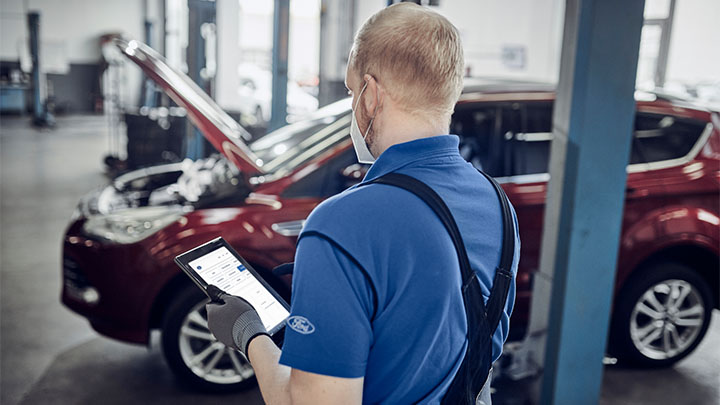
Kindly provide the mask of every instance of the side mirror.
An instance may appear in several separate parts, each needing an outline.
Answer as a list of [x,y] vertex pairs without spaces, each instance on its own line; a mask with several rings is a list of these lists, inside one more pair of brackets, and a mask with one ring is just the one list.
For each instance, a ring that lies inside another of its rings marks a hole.
[[356,163],[351,165],[344,168],[341,172],[341,176],[344,180],[346,187],[351,186],[361,181],[364,177],[368,170],[369,166],[362,164]]

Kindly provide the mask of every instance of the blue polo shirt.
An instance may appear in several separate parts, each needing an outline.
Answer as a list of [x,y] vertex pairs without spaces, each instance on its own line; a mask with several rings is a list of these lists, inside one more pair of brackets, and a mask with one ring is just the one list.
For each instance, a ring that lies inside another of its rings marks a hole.
[[[405,190],[381,183],[360,187],[354,186],[318,205],[308,218],[301,233],[296,252],[291,307],[280,363],[297,369],[325,375],[349,378],[364,377],[363,403],[437,403],[442,399],[463,359],[467,347],[466,333],[467,327],[461,290],[461,277],[457,255],[449,235],[435,213],[420,198]],[[443,135],[395,145],[387,149],[372,166],[364,178],[368,181],[393,171],[410,175],[428,184],[443,198],[455,218],[464,241],[472,268],[476,271],[486,302],[500,258],[502,238],[501,206],[492,185],[458,154],[458,136]],[[494,360],[499,357],[508,332],[515,294],[513,281],[503,317],[492,339]],[[517,239],[513,273],[517,268],[520,243]]]

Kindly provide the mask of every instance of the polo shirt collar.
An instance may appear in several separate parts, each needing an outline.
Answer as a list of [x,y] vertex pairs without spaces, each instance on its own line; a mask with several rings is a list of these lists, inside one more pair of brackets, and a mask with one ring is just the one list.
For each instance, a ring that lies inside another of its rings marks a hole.
[[429,158],[450,155],[457,155],[459,146],[459,137],[455,135],[441,135],[431,137],[418,139],[398,144],[393,145],[384,151],[377,159],[370,168],[362,181],[370,181],[383,175],[397,170],[413,162]]

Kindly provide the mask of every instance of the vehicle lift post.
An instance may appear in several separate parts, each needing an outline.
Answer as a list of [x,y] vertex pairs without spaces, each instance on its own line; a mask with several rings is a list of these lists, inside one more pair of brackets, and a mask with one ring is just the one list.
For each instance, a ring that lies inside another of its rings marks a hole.
[[288,62],[289,20],[289,0],[275,0],[274,5],[273,43],[272,56],[272,86],[271,109],[271,118],[268,129],[268,132],[279,128],[286,125],[287,107]]
[[[209,70],[209,65],[217,63],[213,60],[208,60],[207,55],[215,55],[215,50],[207,49],[208,46],[216,46],[215,41],[209,41],[203,33],[203,26],[207,24],[215,25],[216,19],[216,2],[212,0],[188,0],[188,30],[189,34],[187,51],[188,74],[195,83],[210,96],[214,96],[213,86],[214,68]],[[186,147],[186,157],[193,160],[200,159],[206,157],[208,152],[205,147],[206,141],[202,133],[188,122],[187,126],[188,135]]]
[[353,43],[354,34],[355,0],[321,0],[320,25],[319,74],[318,102],[321,107],[347,97],[347,90],[345,86],[345,77],[348,55]]
[[41,71],[40,60],[40,13],[36,11],[28,13],[29,43],[30,52],[32,63],[32,70],[31,77],[33,93],[33,106],[32,123],[36,126],[52,126],[56,123],[53,116],[47,109],[46,90]]
[[600,393],[620,234],[635,108],[634,89],[645,0],[567,0],[558,88],[554,109],[549,181],[539,270],[534,276],[530,321],[527,336],[513,351],[512,364],[504,372],[512,378],[519,378],[542,372],[541,404],[561,404],[598,403]]

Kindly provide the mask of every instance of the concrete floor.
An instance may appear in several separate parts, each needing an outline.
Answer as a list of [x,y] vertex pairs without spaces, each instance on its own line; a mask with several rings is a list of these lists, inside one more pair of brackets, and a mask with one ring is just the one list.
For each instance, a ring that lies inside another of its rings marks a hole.
[[[226,401],[249,404],[263,403],[257,390],[218,397],[189,392],[177,383],[164,363],[156,335],[150,348],[119,343],[97,335],[83,319],[60,305],[60,252],[62,235],[80,195],[105,182],[101,162],[107,150],[107,129],[103,117],[72,116],[60,118],[55,130],[37,130],[29,128],[28,119],[0,117],[0,246],[0,403],[8,405],[50,403],[76,404],[113,403],[198,404]],[[716,310],[708,335],[696,352],[673,368],[658,370],[628,370],[607,366],[603,383],[602,404],[654,404],[673,403],[720,404],[720,313]],[[538,384],[533,381],[499,384],[495,404],[527,404]]]

